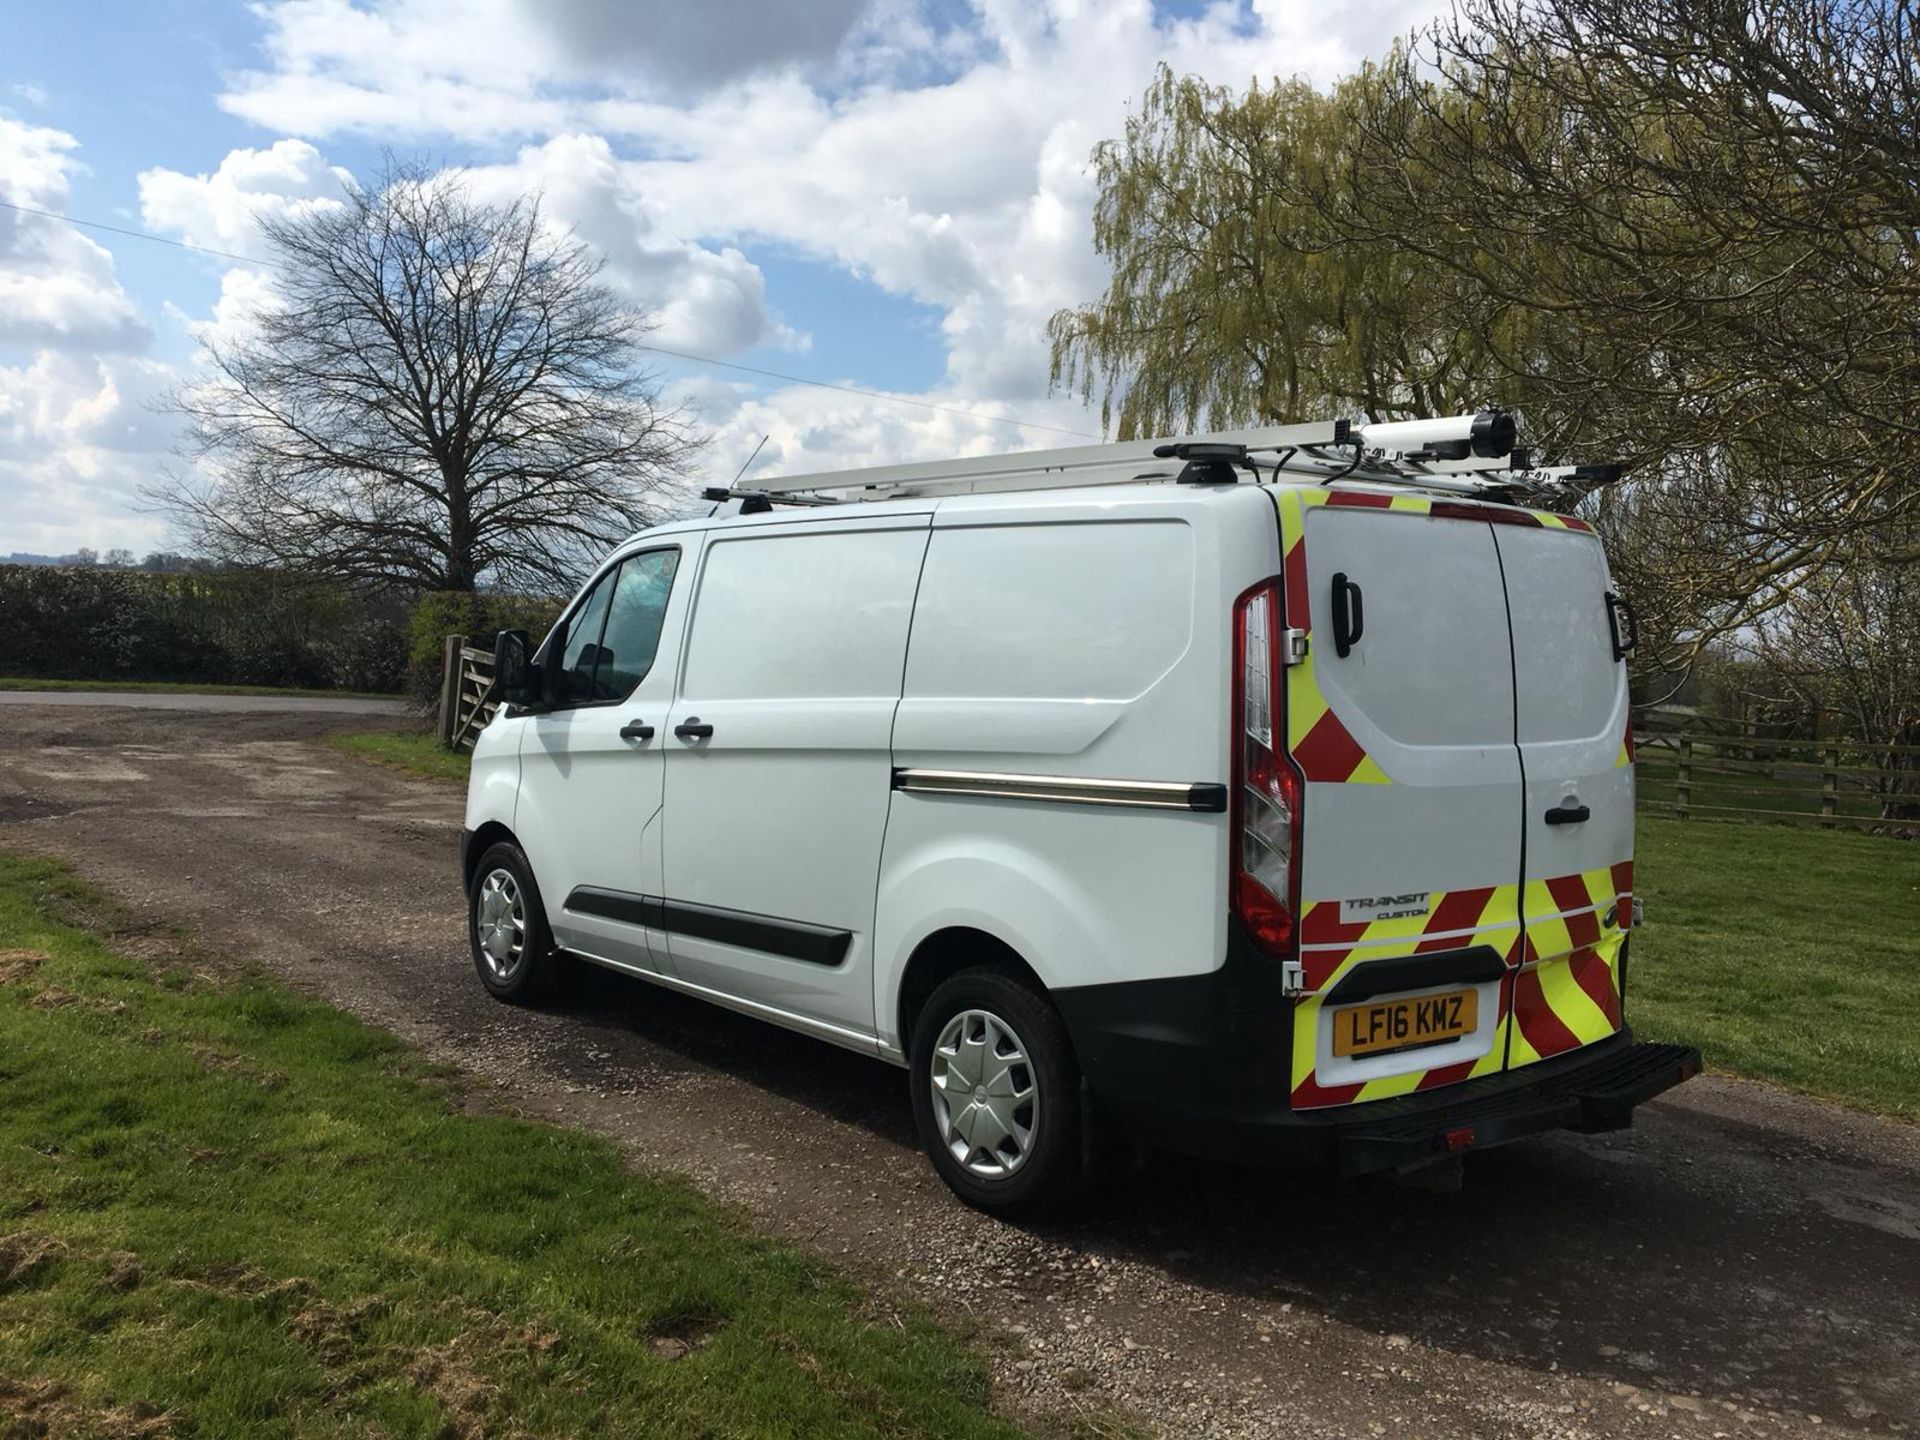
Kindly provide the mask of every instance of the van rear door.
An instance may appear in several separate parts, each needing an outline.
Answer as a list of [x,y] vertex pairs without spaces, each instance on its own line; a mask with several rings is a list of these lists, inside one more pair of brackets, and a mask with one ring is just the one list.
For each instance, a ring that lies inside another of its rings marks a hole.
[[1631,911],[1634,787],[1627,739],[1629,710],[1627,667],[1616,643],[1618,626],[1605,558],[1597,537],[1578,519],[1513,511],[1494,530],[1511,613],[1517,736],[1525,779],[1523,907],[1527,933],[1525,963],[1516,974],[1509,1068],[1520,1067],[1606,1038],[1621,1028],[1621,964]]
[[1305,996],[1296,1003],[1291,1082],[1295,1109],[1341,1105],[1452,1084],[1504,1067],[1513,965],[1519,960],[1522,778],[1515,735],[1513,665],[1506,604],[1493,529],[1472,507],[1453,507],[1420,495],[1356,489],[1278,488],[1280,514],[1287,626],[1308,631],[1305,657],[1286,672],[1289,751],[1304,781],[1298,910]]

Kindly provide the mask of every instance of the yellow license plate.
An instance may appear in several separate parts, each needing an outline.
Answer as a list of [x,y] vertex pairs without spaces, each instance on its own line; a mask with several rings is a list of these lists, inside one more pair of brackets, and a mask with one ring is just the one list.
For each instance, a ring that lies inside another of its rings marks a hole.
[[1333,1011],[1333,1055],[1340,1057],[1365,1055],[1445,1042],[1473,1032],[1477,1027],[1477,990],[1467,989],[1435,995],[1377,1001]]

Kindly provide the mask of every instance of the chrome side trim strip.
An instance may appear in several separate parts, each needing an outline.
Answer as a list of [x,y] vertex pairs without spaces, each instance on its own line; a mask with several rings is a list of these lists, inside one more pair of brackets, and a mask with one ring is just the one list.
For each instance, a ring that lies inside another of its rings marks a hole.
[[893,788],[907,793],[1035,801],[1224,814],[1227,807],[1227,789],[1223,784],[1099,779],[1078,777],[912,768],[894,770]]

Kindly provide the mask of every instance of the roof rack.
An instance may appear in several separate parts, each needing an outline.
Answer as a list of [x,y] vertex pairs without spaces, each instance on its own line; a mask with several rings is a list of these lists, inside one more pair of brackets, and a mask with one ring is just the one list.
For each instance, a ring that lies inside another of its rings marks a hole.
[[1526,450],[1514,448],[1515,425],[1509,412],[1494,409],[1454,417],[1357,425],[1345,419],[1184,436],[765,478],[750,491],[711,489],[708,498],[746,501],[744,514],[778,505],[1023,491],[1151,480],[1205,484],[1230,483],[1244,470],[1257,479],[1294,474],[1332,482],[1346,480],[1417,487],[1496,500],[1570,500],[1619,477],[1620,466],[1534,467]]

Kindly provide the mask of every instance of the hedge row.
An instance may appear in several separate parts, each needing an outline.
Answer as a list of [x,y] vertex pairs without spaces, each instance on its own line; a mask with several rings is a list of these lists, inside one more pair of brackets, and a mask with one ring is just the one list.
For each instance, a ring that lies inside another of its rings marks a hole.
[[0,565],[0,675],[46,679],[144,680],[204,684],[244,684],[414,693],[426,700],[437,694],[442,638],[449,633],[464,633],[484,644],[497,628],[524,628],[542,636],[558,613],[558,603],[524,597],[434,591],[412,596],[271,571],[156,573],[115,569]]
[[159,573],[43,566],[0,566],[0,674],[35,678],[140,680],[395,691],[407,682],[406,606],[399,597],[364,594],[343,585],[271,572]]

